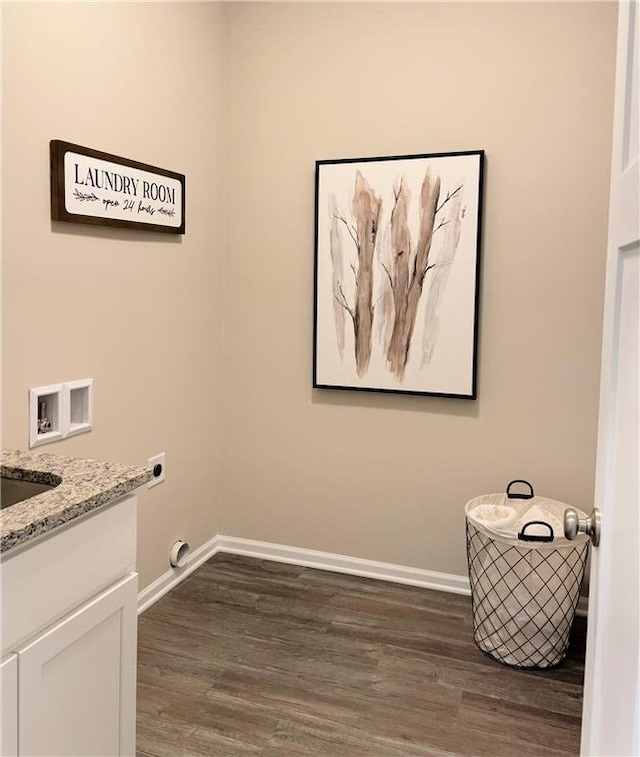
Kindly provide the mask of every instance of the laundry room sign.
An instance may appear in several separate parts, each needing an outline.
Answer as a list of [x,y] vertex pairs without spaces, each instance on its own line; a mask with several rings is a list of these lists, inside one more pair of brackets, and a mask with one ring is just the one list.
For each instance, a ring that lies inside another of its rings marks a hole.
[[54,220],[177,234],[185,234],[185,175],[60,140],[51,140],[50,145],[51,177],[51,216]]

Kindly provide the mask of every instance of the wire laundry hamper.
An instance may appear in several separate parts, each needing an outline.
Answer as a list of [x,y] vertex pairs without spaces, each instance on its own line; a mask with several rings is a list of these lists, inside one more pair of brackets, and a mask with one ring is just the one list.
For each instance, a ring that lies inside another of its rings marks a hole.
[[[557,665],[565,658],[588,553],[589,539],[581,534],[574,542],[558,535],[565,504],[535,496],[530,483],[517,480],[508,484],[505,494],[486,495],[472,500],[465,507],[467,556],[472,599],[474,639],[480,649],[501,663],[520,668],[546,668]],[[529,494],[512,494],[511,486],[518,483],[529,486]],[[497,514],[493,524],[478,518],[482,508],[493,515]],[[527,513],[545,512],[550,517],[528,521]]]

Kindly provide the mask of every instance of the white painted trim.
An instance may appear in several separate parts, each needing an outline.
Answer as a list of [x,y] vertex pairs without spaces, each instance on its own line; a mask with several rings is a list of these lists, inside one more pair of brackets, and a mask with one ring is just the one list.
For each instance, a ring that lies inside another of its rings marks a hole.
[[[138,614],[142,613],[156,601],[178,584],[198,567],[219,552],[240,555],[363,577],[470,596],[469,577],[432,571],[325,552],[233,537],[219,534],[194,551],[183,568],[171,569],[141,592],[138,598]],[[587,597],[580,597],[577,614],[587,616]]]
[[465,576],[460,576],[342,555],[239,538],[219,535],[218,540],[219,551],[336,572],[462,594],[470,595],[469,579]]
[[588,596],[582,595],[579,598],[577,607],[576,611],[576,615],[586,617],[588,616]]
[[219,551],[218,542],[219,537],[215,536],[191,553],[184,567],[171,568],[138,593],[138,616],[145,611],[167,593],[178,585],[191,573],[212,557]]

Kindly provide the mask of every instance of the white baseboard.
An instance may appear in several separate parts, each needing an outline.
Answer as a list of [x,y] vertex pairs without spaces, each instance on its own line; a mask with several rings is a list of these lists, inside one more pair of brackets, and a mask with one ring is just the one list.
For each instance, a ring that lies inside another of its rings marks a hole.
[[[142,613],[206,561],[219,552],[234,554],[369,578],[470,596],[469,577],[432,571],[325,552],[221,535],[216,535],[190,555],[184,568],[171,569],[150,585],[140,592],[138,599],[138,614]],[[587,597],[580,597],[576,614],[587,616]]]
[[459,576],[336,554],[221,535],[217,535],[189,555],[185,566],[181,568],[172,568],[138,594],[138,614],[142,613],[209,559],[219,552],[241,555],[358,576],[467,595],[471,594],[467,576]]
[[188,555],[186,566],[179,568],[171,568],[152,583],[138,593],[138,615],[145,611],[163,596],[180,583],[191,573],[216,554],[219,550],[217,546],[218,537],[216,536]]
[[586,617],[588,616],[588,596],[582,595],[579,598],[578,604],[576,610],[576,615]]
[[470,591],[468,577],[431,571],[331,553],[233,537],[218,535],[218,549],[223,552],[309,567],[335,572],[456,593],[469,595]]

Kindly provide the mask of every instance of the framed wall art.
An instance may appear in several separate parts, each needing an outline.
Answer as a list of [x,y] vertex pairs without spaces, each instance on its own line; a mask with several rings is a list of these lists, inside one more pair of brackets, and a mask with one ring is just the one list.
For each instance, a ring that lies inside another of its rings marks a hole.
[[51,220],[133,229],[141,231],[181,234],[185,234],[185,175],[61,140],[51,140],[50,150]]
[[480,242],[484,151],[471,151],[434,154],[316,161],[314,324],[313,387],[417,394],[476,399],[476,381]]

